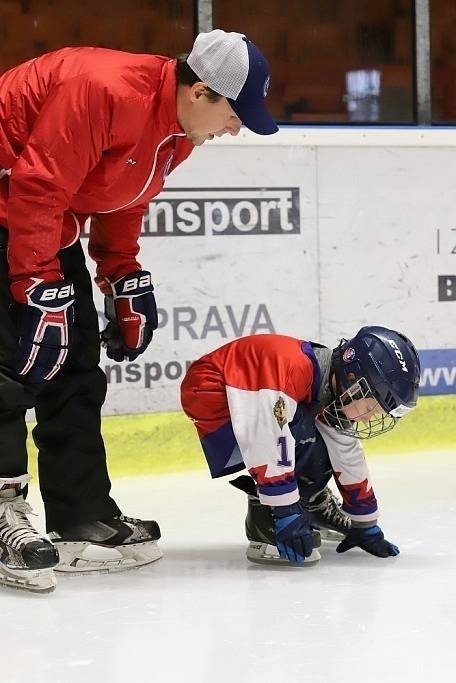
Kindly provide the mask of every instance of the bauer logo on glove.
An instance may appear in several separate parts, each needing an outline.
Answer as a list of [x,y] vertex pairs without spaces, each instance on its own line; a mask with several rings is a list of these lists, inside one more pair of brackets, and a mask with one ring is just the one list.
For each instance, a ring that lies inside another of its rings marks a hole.
[[101,334],[102,345],[106,348],[108,357],[118,362],[125,359],[132,361],[145,351],[153,336],[153,332],[158,326],[157,312],[150,271],[140,271],[128,274],[118,280],[111,282],[112,296],[105,296],[105,314],[109,324]]
[[127,295],[133,291],[144,290],[148,291],[152,288],[151,275],[149,272],[145,272],[139,276],[123,278],[116,283],[114,283],[114,286],[117,296]]
[[16,315],[18,335],[18,341],[16,353],[14,359],[14,366],[18,374],[29,384],[36,384],[52,379],[65,363],[72,340],[72,332],[74,317],[74,288],[71,282],[63,280],[58,282],[47,283],[34,281],[33,285],[24,291],[26,303],[16,303]]

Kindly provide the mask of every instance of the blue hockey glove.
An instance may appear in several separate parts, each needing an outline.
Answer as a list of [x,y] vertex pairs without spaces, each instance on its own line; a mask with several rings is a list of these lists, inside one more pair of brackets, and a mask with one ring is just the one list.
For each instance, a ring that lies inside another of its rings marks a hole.
[[288,506],[278,506],[272,508],[278,552],[282,558],[287,559],[291,562],[304,562],[305,558],[310,556],[314,547],[312,524],[311,517],[298,502]]
[[41,283],[31,287],[25,291],[27,303],[15,303],[15,312],[18,337],[17,347],[14,358],[14,368],[24,381],[29,384],[37,384],[53,378],[65,362],[72,339],[72,330],[74,318],[74,290],[73,285],[69,280],[47,283]]
[[358,547],[371,554],[380,557],[396,556],[400,553],[399,548],[385,539],[382,531],[379,526],[375,526],[364,528],[352,528],[344,540],[337,546],[336,551],[339,553],[343,553],[355,547]]
[[117,362],[127,359],[132,362],[146,349],[153,337],[153,332],[158,326],[157,312],[150,271],[138,271],[129,274],[112,283],[113,296],[105,296],[105,314],[108,320],[108,325],[101,334],[101,340],[106,349],[108,357]]

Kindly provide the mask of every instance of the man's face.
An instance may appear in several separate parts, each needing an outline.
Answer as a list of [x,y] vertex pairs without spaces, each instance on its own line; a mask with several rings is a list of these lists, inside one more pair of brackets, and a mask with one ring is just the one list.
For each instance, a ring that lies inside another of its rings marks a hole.
[[201,83],[196,83],[185,91],[178,113],[179,122],[185,132],[194,145],[200,146],[207,140],[211,140],[215,137],[220,137],[227,133],[234,136],[239,133],[241,122],[229,104],[226,98],[222,97],[214,103],[207,97],[205,85]]

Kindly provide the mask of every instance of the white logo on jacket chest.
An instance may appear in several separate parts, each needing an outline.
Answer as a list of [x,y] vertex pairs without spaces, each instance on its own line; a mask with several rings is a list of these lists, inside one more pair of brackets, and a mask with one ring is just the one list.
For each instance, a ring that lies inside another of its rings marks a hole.
[[134,165],[138,162],[132,158],[129,158],[126,163],[130,165]]

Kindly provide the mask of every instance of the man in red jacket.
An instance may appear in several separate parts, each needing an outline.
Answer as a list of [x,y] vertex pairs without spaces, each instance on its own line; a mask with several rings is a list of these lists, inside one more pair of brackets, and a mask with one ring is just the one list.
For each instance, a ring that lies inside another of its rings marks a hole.
[[[89,276],[78,238],[85,220],[91,218],[89,252],[97,264],[97,282],[105,296],[108,325],[102,336],[109,358],[134,360],[149,344],[158,322],[151,275],[137,260],[142,218],[150,200],[161,191],[166,175],[189,156],[194,146],[226,133],[236,136],[242,123],[259,134],[271,134],[278,129],[263,105],[269,79],[267,63],[260,51],[241,34],[217,30],[198,36],[189,57],[177,60],[159,56],[132,54],[96,48],[66,48],[19,65],[0,77],[0,226],[0,451],[0,581],[35,590],[52,590],[55,585],[53,566],[66,572],[119,569],[151,562],[161,556],[156,544],[161,532],[156,522],[125,518],[109,494],[110,486],[100,428],[100,410],[106,395],[106,379],[99,366],[99,332]],[[24,499],[28,480],[24,414],[28,407],[35,407],[37,422],[33,435],[39,450],[40,485],[46,513],[46,525],[53,544],[34,531],[26,516],[30,509]]]

